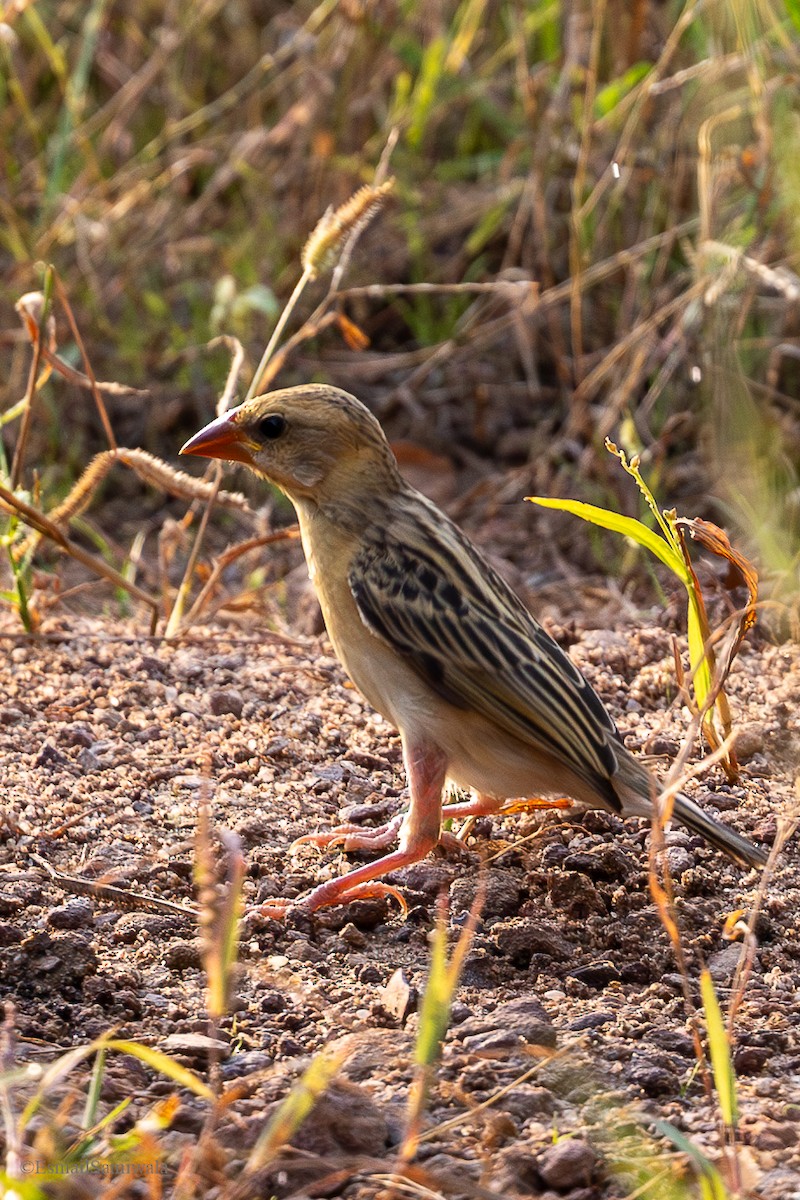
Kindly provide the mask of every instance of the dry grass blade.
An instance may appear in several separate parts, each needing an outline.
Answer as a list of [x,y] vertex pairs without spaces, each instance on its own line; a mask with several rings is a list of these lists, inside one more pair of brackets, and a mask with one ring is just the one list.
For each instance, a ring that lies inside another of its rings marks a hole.
[[56,525],[45,515],[0,484],[0,507],[21,517],[23,521],[44,536],[48,538],[65,553],[89,568],[97,575],[108,580],[151,609],[153,630],[157,620],[159,608],[157,600],[132,583],[114,568],[105,563],[103,559],[85,550],[74,542]]
[[798,794],[791,811],[779,819],[777,834],[766,865],[762,873],[755,899],[751,907],[744,936],[742,951],[733,980],[728,1008],[728,1033],[732,1038],[736,1016],[743,1000],[754,965],[757,946],[756,928],[768,893],[770,884],[785,847],[800,825],[800,780],[795,786]]
[[213,477],[210,494],[203,510],[200,523],[186,565],[165,629],[165,637],[169,639],[176,635],[181,625],[185,604],[188,598],[197,561],[217,495],[220,489],[223,473],[221,464],[217,462],[211,465],[210,471]]
[[206,581],[184,620],[183,627],[184,633],[199,618],[222,574],[228,566],[242,556],[258,548],[287,540],[297,540],[299,536],[299,526],[293,526],[263,536],[252,538],[229,548],[217,557]]
[[[132,469],[142,481],[165,492],[188,502],[207,503],[214,490],[213,484],[178,470],[144,450],[120,447],[115,451],[102,451],[93,458],[62,503],[48,513],[47,518],[53,525],[63,530],[71,520],[86,511],[96,490],[115,464],[122,463]],[[215,497],[216,503],[223,507],[241,512],[250,512],[249,504],[242,494],[219,490]],[[21,558],[34,550],[40,536],[46,536],[41,532],[25,540],[17,550]]]
[[117,450],[116,442],[105,405],[79,329],[65,289],[57,273],[54,271],[54,283],[57,294],[67,316],[70,328],[81,355],[86,375],[90,382],[90,387],[108,443],[112,450]]
[[115,1051],[130,1055],[171,1080],[179,1086],[187,1088],[200,1098],[213,1102],[215,1098],[213,1091],[194,1073],[168,1055],[152,1047],[124,1039],[104,1038],[102,1044]]
[[[394,185],[394,179],[389,179],[382,183],[362,187],[344,205],[326,210],[304,245],[301,256],[303,271],[277,322],[244,399],[248,400],[258,393],[275,374],[274,368],[267,377],[266,372],[284,329],[307,285],[335,263],[338,254],[350,254],[360,235],[379,210]],[[296,336],[304,340],[313,335],[331,300],[330,291],[326,299]]]
[[44,340],[42,334],[42,321],[47,323],[48,339],[54,346],[55,342],[54,324],[48,315],[52,286],[52,272],[49,268],[45,274],[44,293],[29,293],[18,301],[17,308],[33,346],[33,352],[28,373],[21,426],[12,464],[10,479],[12,490],[19,486],[33,411],[33,400],[38,389],[49,374],[49,368],[41,380],[38,373],[44,350]]
[[245,871],[245,862],[238,837],[227,831],[221,831],[220,838],[226,855],[226,876],[224,882],[220,880],[212,848],[208,807],[205,801],[201,806],[197,830],[195,864],[195,882],[200,910],[200,929],[203,942],[203,959],[207,977],[207,1009],[214,1026],[226,1016],[234,981],[235,966],[238,954],[238,930],[243,908],[242,887]]
[[437,919],[432,943],[429,975],[422,1001],[415,1051],[417,1070],[409,1096],[407,1129],[398,1155],[399,1162],[408,1162],[415,1156],[420,1138],[422,1117],[432,1082],[433,1073],[449,1023],[452,1002],[466,955],[472,942],[480,913],[485,900],[485,878],[481,875],[477,892],[450,961],[447,960],[447,902],[444,896],[440,897],[437,907]]
[[394,179],[390,178],[379,185],[366,185],[358,190],[344,205],[326,210],[304,245],[301,256],[304,273],[312,280],[333,266],[346,239],[357,237],[377,213],[394,186]]

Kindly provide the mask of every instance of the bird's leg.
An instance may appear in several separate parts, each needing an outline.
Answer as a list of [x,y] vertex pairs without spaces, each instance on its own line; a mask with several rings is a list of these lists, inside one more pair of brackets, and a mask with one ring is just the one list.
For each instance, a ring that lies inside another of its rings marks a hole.
[[399,828],[399,845],[398,849],[341,877],[321,884],[301,900],[294,902],[282,900],[268,901],[256,908],[254,912],[271,917],[282,917],[290,906],[309,911],[354,900],[390,895],[406,906],[398,889],[377,881],[379,876],[412,864],[424,858],[438,843],[441,830],[441,801],[447,766],[446,756],[437,746],[422,742],[403,742],[404,758],[410,790],[410,805]]
[[498,798],[480,793],[473,796],[470,800],[444,805],[442,811],[442,819],[464,818],[503,813],[513,813],[537,809],[566,808],[572,806],[572,801],[567,798],[538,798],[510,799]]
[[[541,798],[516,799],[510,800],[477,793],[470,800],[444,806],[442,812],[443,820],[466,818],[464,824],[454,837],[460,845],[468,837],[477,818],[484,815],[509,814],[536,809],[567,808],[572,806],[572,802],[566,798],[545,799]],[[443,834],[443,840],[453,835]]]

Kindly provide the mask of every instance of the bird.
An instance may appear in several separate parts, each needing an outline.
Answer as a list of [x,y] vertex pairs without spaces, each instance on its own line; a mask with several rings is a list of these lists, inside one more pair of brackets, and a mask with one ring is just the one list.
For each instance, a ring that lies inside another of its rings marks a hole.
[[[374,830],[348,825],[309,838],[322,846],[344,842],[345,849],[393,850],[317,887],[296,902],[278,898],[261,906],[264,915],[281,917],[294,905],[307,911],[398,891],[380,877],[423,859],[442,838],[443,816],[468,817],[500,811],[512,799],[531,797],[565,797],[585,807],[652,819],[658,808],[659,781],[626,746],[597,692],[475,545],[443,511],[405,481],[379,421],[357,397],[331,385],[309,384],[268,392],[223,413],[187,441],[179,453],[243,464],[286,494],[296,511],[306,562],[334,651],[353,683],[370,705],[399,731],[410,799],[405,814]],[[745,868],[763,865],[767,853],[680,793],[674,796],[672,817]],[[471,799],[443,807],[444,796],[457,788]]]

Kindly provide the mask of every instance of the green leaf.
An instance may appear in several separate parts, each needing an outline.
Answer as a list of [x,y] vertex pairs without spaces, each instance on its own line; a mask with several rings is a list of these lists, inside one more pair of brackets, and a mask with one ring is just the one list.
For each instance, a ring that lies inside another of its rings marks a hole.
[[710,1200],[729,1200],[729,1196],[723,1180],[713,1163],[707,1158],[696,1144],[669,1122],[658,1119],[653,1124],[657,1131],[674,1145],[677,1150],[687,1155],[701,1183],[702,1195]]
[[677,575],[684,584],[688,586],[688,575],[683,560],[662,537],[638,520],[583,502],[575,500],[528,496],[526,500],[544,507],[572,513],[593,524],[621,534],[632,539],[638,544],[649,550]]
[[324,1050],[315,1056],[307,1069],[278,1107],[254,1147],[247,1162],[246,1173],[262,1169],[290,1139],[312,1110],[317,1101],[338,1072],[345,1057],[345,1051],[341,1050]]
[[168,1055],[154,1048],[126,1040],[112,1039],[107,1042],[108,1048],[123,1053],[130,1054],[161,1074],[171,1079],[177,1084],[190,1090],[202,1098],[212,1101],[216,1098],[212,1090],[193,1072],[184,1067]]
[[[687,587],[689,602],[687,617],[687,633],[689,652],[690,669],[693,673],[692,684],[695,698],[698,708],[702,708],[710,692],[712,684],[711,673],[707,656],[698,607],[693,589]],[[706,719],[711,720],[710,711]]]
[[700,989],[705,1015],[712,1069],[723,1120],[729,1128],[735,1128],[738,1118],[738,1108],[736,1088],[736,1079],[731,1058],[729,1041],[711,976],[707,969],[703,969],[700,978]]
[[444,920],[439,919],[436,925],[432,939],[430,966],[429,974],[420,1009],[419,1026],[415,1049],[415,1061],[422,1066],[430,1066],[437,1061],[448,1024],[453,991],[458,978],[452,978],[448,969],[447,956],[447,930]]
[[624,74],[598,91],[595,100],[595,115],[599,117],[605,116],[618,106],[623,99],[648,75],[651,69],[651,64],[644,62],[639,62],[630,67]]

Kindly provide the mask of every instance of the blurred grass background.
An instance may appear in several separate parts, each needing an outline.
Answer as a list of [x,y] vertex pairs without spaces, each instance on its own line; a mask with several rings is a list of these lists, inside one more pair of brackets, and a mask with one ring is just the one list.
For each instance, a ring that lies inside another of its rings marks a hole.
[[[515,0],[323,0],[319,2],[128,0],[7,0],[0,29],[2,174],[0,335],[5,352],[0,411],[8,412],[24,393],[31,351],[13,308],[17,296],[41,284],[40,262],[53,262],[64,284],[97,377],[148,389],[148,397],[115,396],[108,405],[117,440],[172,458],[181,437],[209,418],[229,367],[226,351],[203,348],[220,331],[243,339],[251,372],[299,273],[299,249],[322,212],[370,180],[394,129],[395,198],[362,238],[344,287],[383,285],[373,294],[344,292],[341,309],[371,338],[367,351],[351,350],[334,327],[292,353],[275,383],[280,386],[318,377],[352,389],[375,409],[392,437],[447,457],[463,481],[514,468],[514,501],[527,491],[576,496],[634,512],[638,502],[601,448],[605,434],[639,453],[657,495],[737,528],[771,575],[793,590],[798,527],[800,224],[799,0],[578,0],[569,4]],[[60,496],[103,441],[91,397],[56,378],[44,387],[27,464]],[[537,295],[509,288],[392,294],[392,285],[520,281],[535,280]],[[58,321],[61,352],[79,367],[66,322]],[[7,420],[1,431],[11,452],[17,423]]]

